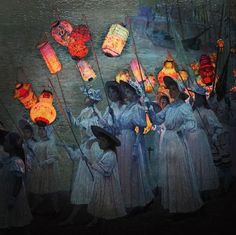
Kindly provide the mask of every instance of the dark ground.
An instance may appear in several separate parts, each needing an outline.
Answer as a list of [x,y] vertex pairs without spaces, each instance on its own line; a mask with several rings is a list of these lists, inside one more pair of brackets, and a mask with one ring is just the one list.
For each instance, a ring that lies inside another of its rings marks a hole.
[[45,203],[43,207],[40,208],[37,215],[34,215],[34,220],[30,227],[32,235],[53,234],[61,235],[96,234],[110,234],[114,235],[119,234],[152,234],[165,235],[170,234],[181,235],[186,234],[190,235],[197,234],[212,234],[216,235],[227,234],[236,234],[236,183],[233,183],[228,192],[208,201],[205,205],[202,210],[192,215],[189,215],[183,218],[170,216],[169,214],[160,207],[159,199],[158,195],[155,199],[154,203],[144,212],[128,217],[105,222],[98,225],[96,227],[88,228],[85,225],[90,221],[92,217],[86,213],[86,209],[85,208],[81,210],[75,220],[76,224],[65,227],[61,227],[57,225],[69,214],[71,207],[69,204],[69,194],[63,192],[60,196],[60,202],[61,212],[57,215],[53,215],[50,206]]

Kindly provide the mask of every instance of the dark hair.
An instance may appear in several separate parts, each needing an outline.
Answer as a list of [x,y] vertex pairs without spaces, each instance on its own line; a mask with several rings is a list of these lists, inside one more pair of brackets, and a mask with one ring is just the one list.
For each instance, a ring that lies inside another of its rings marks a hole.
[[121,91],[121,88],[120,90],[118,86],[111,86],[108,88],[108,92],[107,95],[109,98],[110,100],[109,93],[110,88],[111,89],[115,90],[118,94],[119,98],[118,99],[123,105],[124,101],[124,95]]
[[[195,100],[192,108],[193,108],[194,111],[195,109],[203,106],[203,107],[207,109],[211,109],[208,103],[205,95],[196,94],[195,92]],[[196,102],[196,100],[200,101],[201,102]]]
[[170,103],[170,100],[168,96],[167,95],[164,95],[160,96],[159,100],[164,99],[166,99],[167,102]]

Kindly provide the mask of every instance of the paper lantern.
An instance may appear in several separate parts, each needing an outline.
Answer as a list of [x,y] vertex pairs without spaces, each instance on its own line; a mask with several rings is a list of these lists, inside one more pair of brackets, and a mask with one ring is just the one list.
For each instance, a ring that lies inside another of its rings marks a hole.
[[23,84],[16,84],[15,89],[15,93],[14,98],[18,99],[24,106],[27,109],[29,109],[36,104],[38,100],[36,95],[35,94],[32,89],[32,87],[30,83],[27,83]]
[[91,40],[91,33],[87,26],[85,25],[79,25],[75,27],[74,28],[71,34],[71,36],[72,40],[73,38],[75,39],[79,39],[85,42],[87,42]]
[[81,78],[82,77],[84,81],[91,81],[96,78],[96,75],[90,64],[86,61],[84,60],[80,60],[77,62],[77,66],[81,74]]
[[85,57],[88,53],[88,49],[86,45],[83,40],[76,38],[78,39],[72,40],[71,41],[68,45],[68,51],[72,58],[75,59],[81,59]]
[[144,83],[145,91],[147,93],[152,93],[153,89],[153,86],[147,79]]
[[123,26],[119,24],[113,24],[110,28],[106,36],[102,46],[102,50],[104,53],[106,55],[110,57],[115,57],[120,56],[125,45],[128,37],[129,35],[129,31]]
[[174,79],[177,79],[178,78],[178,74],[175,69],[176,66],[174,61],[172,57],[169,54],[167,58],[165,61],[164,61],[162,70],[158,73],[157,79],[159,83],[160,86],[164,86],[164,83],[163,78],[166,76],[168,76]]
[[199,62],[199,73],[201,77],[202,82],[206,85],[211,85],[213,83],[215,76],[214,66],[213,65],[209,56],[207,55],[201,55]]
[[138,82],[142,82],[146,80],[146,75],[145,77],[144,71],[142,67],[140,62],[136,59],[132,59],[130,63],[130,66],[132,71],[135,78]]
[[[143,134],[147,134],[151,129],[152,131],[152,124],[149,117],[148,113],[146,113],[146,127],[144,129]],[[139,133],[139,127],[135,127],[135,132],[138,133]]]
[[223,51],[224,47],[224,40],[220,38],[220,39],[217,40],[217,46],[221,52]]
[[184,81],[188,80],[188,76],[189,78],[187,71],[185,70],[180,70],[178,76],[179,74],[178,78],[180,81]]
[[128,70],[124,70],[119,72],[118,72],[116,76],[116,79],[115,79],[117,83],[120,83],[120,81],[129,82],[127,81],[131,79],[131,78]]
[[42,44],[38,45],[38,49],[39,49],[46,64],[51,74],[55,74],[59,72],[60,71],[62,67],[60,62],[53,48],[49,42],[43,42]]
[[73,28],[71,24],[68,21],[64,20],[60,20],[53,22],[51,25],[51,34],[54,39],[60,44],[64,46],[68,46],[68,44],[70,40],[70,35],[72,32]]
[[39,125],[48,125],[54,122],[56,118],[56,111],[54,107],[53,106],[53,96],[51,92],[49,91],[44,90],[39,97],[39,102],[32,107],[30,111],[30,117],[33,122]]

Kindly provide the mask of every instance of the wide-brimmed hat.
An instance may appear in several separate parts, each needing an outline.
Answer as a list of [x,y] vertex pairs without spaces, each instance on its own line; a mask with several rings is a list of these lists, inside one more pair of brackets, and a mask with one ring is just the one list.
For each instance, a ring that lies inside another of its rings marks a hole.
[[141,86],[138,82],[130,80],[129,80],[126,82],[121,80],[120,82],[121,86],[126,87],[130,89],[139,96],[142,96],[143,94],[143,90]]
[[184,101],[185,100],[189,97],[184,91],[185,87],[184,87],[183,83],[178,80],[172,78],[168,76],[165,76],[163,79],[164,83],[168,90],[169,88],[169,87],[174,85],[175,86],[178,88],[181,93],[181,97]]
[[204,96],[206,95],[206,91],[203,87],[198,85],[199,84],[193,84],[191,87],[191,91],[197,94]]
[[96,90],[90,87],[87,87],[83,86],[81,87],[80,88],[80,89],[83,93],[85,95],[90,99],[97,101],[103,100],[102,99],[101,91],[98,89]]
[[105,91],[108,96],[109,93],[108,92],[109,88],[113,88],[118,90],[120,93],[120,84],[115,81],[107,81],[105,84]]
[[120,146],[121,144],[118,138],[117,138],[109,132],[103,128],[102,128],[98,126],[93,126],[95,125],[91,126],[91,129],[93,133],[97,138],[102,137],[104,137],[108,139],[112,142],[112,144],[116,146]]

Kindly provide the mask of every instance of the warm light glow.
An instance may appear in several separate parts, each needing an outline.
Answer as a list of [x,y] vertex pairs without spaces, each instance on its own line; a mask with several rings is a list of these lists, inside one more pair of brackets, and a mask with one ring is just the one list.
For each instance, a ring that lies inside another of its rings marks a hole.
[[76,38],[72,40],[71,41],[68,45],[68,49],[69,53],[73,59],[81,59],[85,57],[88,53],[88,49],[83,40]]
[[219,51],[223,51],[224,45],[224,40],[220,38],[220,39],[217,40],[217,47],[221,50]]
[[188,80],[188,75],[187,71],[183,70],[180,70],[178,76],[179,74],[178,78],[181,82],[183,80],[184,81]]
[[56,111],[52,104],[53,102],[53,96],[51,92],[47,91],[44,90],[39,97],[39,102],[32,107],[30,111],[30,117],[33,122],[37,124],[37,123],[41,122],[45,124],[46,125],[48,125],[54,122],[56,118]]
[[59,72],[60,71],[62,67],[60,62],[53,48],[49,42],[45,42],[39,45],[38,44],[38,49],[39,49],[46,64],[51,74],[55,74]]
[[123,49],[126,43],[127,39],[129,35],[129,31],[124,27],[119,24],[113,24],[110,28],[106,36],[102,46],[102,50],[106,56],[115,57],[121,55]]
[[38,100],[37,97],[33,91],[32,88],[31,84],[27,83],[23,84],[16,84],[15,89],[15,93],[14,98],[18,99],[24,106],[27,109],[29,109],[36,104]]
[[95,79],[96,77],[96,75],[90,64],[88,62],[84,60],[79,60],[77,64],[77,66],[81,74],[81,78],[82,77],[84,81],[91,81]]
[[[148,113],[146,113],[146,127],[144,129],[143,134],[147,134],[152,128],[152,124],[149,117]],[[135,127],[135,132],[138,133],[139,133],[139,127]]]
[[135,78],[138,82],[142,82],[146,80],[146,75],[145,77],[144,71],[142,67],[140,62],[136,59],[132,59],[130,63],[130,66],[132,71]]
[[129,82],[127,81],[131,79],[131,78],[128,70],[123,70],[125,71],[120,71],[116,76],[116,82],[119,83],[121,82],[119,81]]

